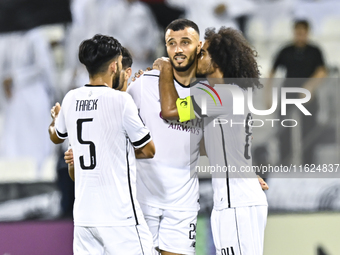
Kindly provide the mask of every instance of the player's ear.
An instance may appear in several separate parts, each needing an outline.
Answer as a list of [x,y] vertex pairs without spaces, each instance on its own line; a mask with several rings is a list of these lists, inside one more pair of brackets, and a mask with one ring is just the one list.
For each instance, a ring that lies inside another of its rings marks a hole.
[[117,60],[112,61],[109,65],[109,68],[110,72],[116,73],[118,68],[118,64]]
[[211,59],[212,66],[215,72],[218,68],[220,72],[223,73],[219,66],[212,60]]
[[196,54],[198,55],[200,53],[202,46],[202,41],[199,41],[197,48],[197,50]]
[[133,68],[129,67],[127,69],[126,67],[125,74],[125,80],[127,80],[131,77],[132,73],[132,69]]
[[219,66],[212,60],[211,59],[212,63],[212,64],[215,69],[219,68]]

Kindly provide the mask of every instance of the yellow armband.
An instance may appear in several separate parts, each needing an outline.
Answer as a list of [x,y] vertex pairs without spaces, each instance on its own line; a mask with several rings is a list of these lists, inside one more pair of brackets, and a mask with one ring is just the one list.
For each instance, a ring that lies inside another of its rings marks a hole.
[[178,112],[180,122],[183,122],[188,121],[192,119],[195,119],[196,115],[195,117],[192,101],[190,96],[189,96],[185,98],[178,98],[176,102],[176,104]]

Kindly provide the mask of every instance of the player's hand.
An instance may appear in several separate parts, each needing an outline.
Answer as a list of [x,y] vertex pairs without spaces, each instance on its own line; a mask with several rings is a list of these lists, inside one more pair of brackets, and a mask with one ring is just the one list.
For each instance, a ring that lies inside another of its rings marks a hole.
[[164,68],[168,68],[172,69],[172,66],[169,58],[163,57],[156,59],[153,64],[153,69],[162,70]]
[[[141,70],[141,68],[139,71],[135,73],[134,77],[131,78],[132,83],[133,82],[142,75],[145,71]],[[147,70],[146,71],[148,71],[153,70],[149,67],[145,69]],[[127,84],[130,85],[130,84],[131,83]]]
[[131,79],[134,81],[141,76],[144,72],[144,71],[140,69],[139,71],[135,73],[133,78]]
[[74,163],[73,156],[73,152],[72,148],[68,149],[64,154],[64,159],[67,164],[73,165]]
[[268,184],[258,175],[257,175],[259,182],[261,186],[262,190],[268,190],[269,188]]
[[52,107],[51,112],[51,116],[54,121],[57,117],[60,111],[61,107],[59,103],[58,102],[55,104],[56,105]]

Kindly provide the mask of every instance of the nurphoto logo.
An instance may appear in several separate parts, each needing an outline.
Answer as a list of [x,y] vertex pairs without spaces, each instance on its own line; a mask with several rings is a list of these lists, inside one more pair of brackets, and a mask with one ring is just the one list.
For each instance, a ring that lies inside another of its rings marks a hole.
[[[234,116],[241,115],[245,115],[245,107],[247,107],[250,113],[260,116],[265,116],[273,114],[279,107],[280,111],[280,116],[287,116],[287,105],[293,105],[303,114],[307,116],[313,115],[308,111],[304,105],[306,103],[311,100],[311,95],[310,91],[304,88],[292,87],[281,87],[279,96],[278,88],[272,88],[272,104],[270,109],[262,110],[255,108],[253,98],[253,88],[247,88],[247,92],[238,86],[227,84],[216,84],[215,88],[201,82],[198,84],[206,86],[205,88],[199,87],[195,87],[206,92],[213,100],[216,106],[218,105],[223,106],[222,102],[226,99],[220,96],[226,93],[223,92],[227,92],[232,95],[232,107]],[[231,126],[238,124],[243,124],[244,126],[261,127],[266,123],[270,123],[273,128],[276,122],[280,122],[281,126],[286,127],[294,127],[298,125],[298,121],[294,119],[252,119],[244,120],[242,123],[236,122],[232,119],[229,120],[220,118],[214,121],[214,125],[221,124],[227,124],[228,122]],[[206,97],[202,97],[201,108],[203,115],[207,115],[208,110]],[[295,98],[288,98],[287,94],[294,94],[300,93],[305,97]],[[280,107],[277,106],[280,98]],[[214,99],[218,98],[220,104]],[[247,121],[250,123],[245,123]],[[229,91],[222,91],[227,90]]]

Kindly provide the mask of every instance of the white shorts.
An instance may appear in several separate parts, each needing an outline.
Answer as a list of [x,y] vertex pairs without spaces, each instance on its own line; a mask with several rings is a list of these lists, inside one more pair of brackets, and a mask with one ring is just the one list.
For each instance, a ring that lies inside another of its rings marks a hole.
[[152,236],[145,222],[136,226],[118,226],[96,227],[89,227],[75,226],[74,229],[73,251],[75,255],[149,255],[153,254]]
[[262,255],[263,253],[264,234],[267,218],[268,206],[250,206],[248,207],[241,207],[218,210],[213,209],[211,216],[211,223],[213,238],[216,249],[216,255]]
[[145,218],[150,230],[153,237],[154,248],[165,251],[175,253],[189,255],[195,255],[196,235],[197,212],[193,211],[177,211],[173,210],[161,209],[150,206],[144,204],[140,204],[142,210]]

